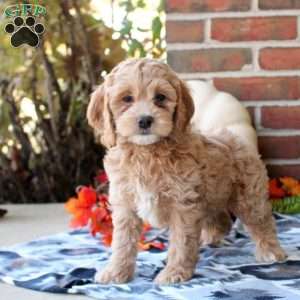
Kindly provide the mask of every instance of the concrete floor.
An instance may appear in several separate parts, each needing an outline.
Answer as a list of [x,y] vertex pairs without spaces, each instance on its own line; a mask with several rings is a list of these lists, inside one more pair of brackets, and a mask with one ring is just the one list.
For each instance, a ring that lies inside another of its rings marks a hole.
[[[4,247],[18,243],[25,242],[43,236],[57,233],[68,230],[68,216],[62,204],[37,204],[33,205],[1,205],[1,208],[7,209],[8,213],[2,218],[0,218],[0,247]],[[0,283],[1,299],[6,300],[28,300],[61,300],[65,299],[74,300],[82,300],[88,298],[85,296],[44,293],[21,288]]]

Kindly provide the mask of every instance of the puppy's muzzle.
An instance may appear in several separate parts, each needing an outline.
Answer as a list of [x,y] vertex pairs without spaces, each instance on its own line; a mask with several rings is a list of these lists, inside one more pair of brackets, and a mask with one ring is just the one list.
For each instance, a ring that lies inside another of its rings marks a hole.
[[155,119],[151,116],[147,115],[145,116],[141,116],[139,120],[138,121],[138,125],[140,129],[145,130],[150,128],[154,120]]

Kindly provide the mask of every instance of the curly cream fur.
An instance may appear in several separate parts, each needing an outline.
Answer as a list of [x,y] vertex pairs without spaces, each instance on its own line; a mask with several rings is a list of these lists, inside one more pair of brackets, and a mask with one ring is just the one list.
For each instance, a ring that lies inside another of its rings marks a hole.
[[[270,205],[267,199],[267,173],[259,155],[230,132],[225,129],[211,136],[192,131],[189,125],[194,110],[193,102],[186,86],[168,66],[157,61],[145,59],[137,60],[126,61],[117,66],[106,79],[104,83],[93,95],[88,111],[88,118],[91,125],[100,132],[103,141],[109,149],[104,161],[105,167],[110,179],[110,201],[112,209],[114,227],[112,253],[108,266],[95,276],[96,281],[102,283],[114,282],[121,283],[132,279],[134,273],[137,247],[143,219],[158,227],[167,227],[171,230],[167,264],[154,280],[158,283],[165,284],[185,281],[191,278],[198,258],[199,236],[208,243],[218,240],[231,229],[230,213],[236,215],[246,226],[256,244],[256,257],[264,261],[283,260],[285,255],[278,242]],[[154,122],[148,133],[141,132],[137,124],[140,117],[145,114],[153,116]],[[156,106],[153,99],[156,93],[166,94],[166,103],[162,106]],[[128,94],[133,96],[133,103],[126,103],[121,99]]]

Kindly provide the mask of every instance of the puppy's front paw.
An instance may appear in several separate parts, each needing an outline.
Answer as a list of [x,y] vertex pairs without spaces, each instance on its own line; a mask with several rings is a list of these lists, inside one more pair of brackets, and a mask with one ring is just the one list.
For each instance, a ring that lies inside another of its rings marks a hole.
[[113,266],[107,266],[104,270],[100,271],[97,272],[95,276],[95,282],[103,284],[113,283],[117,283],[117,284],[121,283],[125,283],[129,281],[133,278],[134,272],[134,268],[128,268],[120,269],[119,267]]
[[155,283],[165,285],[169,284],[180,283],[188,280],[192,277],[193,271],[182,269],[184,268],[172,267],[166,267],[159,273],[155,279]]
[[273,246],[268,246],[264,245],[256,249],[256,257],[257,261],[262,262],[268,262],[268,263],[280,261],[284,261],[287,257],[286,253],[284,251],[279,245]]

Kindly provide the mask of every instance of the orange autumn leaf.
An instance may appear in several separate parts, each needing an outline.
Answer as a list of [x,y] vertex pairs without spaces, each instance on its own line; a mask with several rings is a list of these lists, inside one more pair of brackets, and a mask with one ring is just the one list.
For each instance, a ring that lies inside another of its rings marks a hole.
[[83,227],[87,225],[91,216],[91,212],[88,210],[83,210],[81,211],[76,213],[76,215],[71,219],[70,223],[70,227],[74,228],[78,228]]
[[282,184],[289,189],[290,189],[298,185],[299,183],[297,179],[290,177],[280,177],[279,179]]
[[161,250],[164,250],[165,248],[165,247],[164,243],[160,242],[156,242],[155,241],[151,242],[151,247]]
[[93,236],[95,236],[97,232],[101,233],[102,234],[112,234],[112,230],[113,228],[111,216],[110,212],[106,209],[102,207],[98,207],[93,210],[93,211],[91,215],[91,222],[90,231]]
[[149,250],[151,248],[159,249],[160,250],[164,250],[165,248],[165,247],[164,243],[160,242],[156,242],[154,241],[150,242],[140,241],[138,244],[138,248],[141,250]]
[[65,205],[66,210],[72,214],[77,214],[75,213],[79,210],[85,209],[89,209],[95,204],[97,199],[97,195],[95,191],[91,188],[87,187],[82,187],[78,193],[78,198],[72,197],[69,199]]
[[79,190],[78,194],[78,198],[73,197],[69,199],[67,203],[65,205],[65,209],[70,213],[74,216],[73,217],[70,222],[70,227],[75,228],[86,226],[88,223],[92,213],[92,208],[95,204],[97,199],[97,195],[96,193],[92,188],[88,187],[84,187]]
[[300,185],[297,186],[292,189],[291,190],[291,194],[292,196],[296,196],[300,195]]
[[102,236],[102,241],[104,245],[109,247],[110,245],[111,247],[112,239],[112,234],[106,234]]
[[279,179],[283,186],[287,191],[290,195],[294,196],[296,195],[300,195],[300,183],[297,179],[290,177],[282,177]]
[[77,203],[78,199],[73,197],[69,199],[65,204],[65,208],[69,213],[74,214],[75,214],[78,209],[78,207]]
[[138,246],[139,250],[145,250],[143,251],[148,250],[150,249],[150,247],[149,242],[148,244],[141,241],[138,243]]
[[269,192],[270,198],[281,198],[285,196],[285,191],[279,186],[278,181],[277,179],[271,179],[269,182]]
[[97,195],[95,190],[89,187],[85,187],[81,188],[78,194],[78,198],[80,205],[90,208],[91,207],[95,204],[97,199]]

